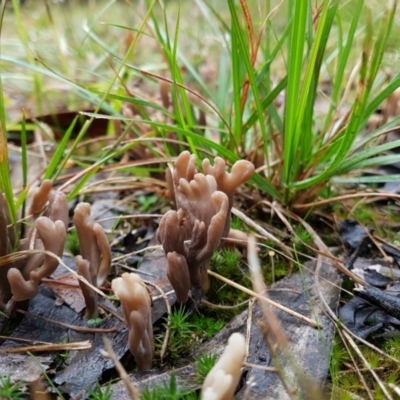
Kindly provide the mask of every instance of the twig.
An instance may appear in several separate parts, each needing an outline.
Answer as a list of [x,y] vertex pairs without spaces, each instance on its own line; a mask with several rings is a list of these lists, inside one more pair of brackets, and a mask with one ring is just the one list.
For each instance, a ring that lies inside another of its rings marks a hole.
[[113,350],[111,342],[107,337],[103,337],[105,348],[105,352],[103,349],[102,354],[106,357],[112,360],[119,375],[126,387],[132,400],[140,400],[140,395],[138,390],[132,383],[129,378],[129,376],[124,368],[118,359]]

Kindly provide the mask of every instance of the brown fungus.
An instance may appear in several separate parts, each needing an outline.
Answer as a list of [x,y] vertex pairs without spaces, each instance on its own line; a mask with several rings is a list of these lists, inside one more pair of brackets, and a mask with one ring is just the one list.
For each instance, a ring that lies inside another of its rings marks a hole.
[[[110,271],[111,259],[111,249],[102,226],[94,222],[90,215],[90,204],[86,203],[79,203],[75,210],[73,219],[76,229],[80,245],[80,249],[81,257],[76,259],[78,267],[78,272],[91,284],[96,287],[101,286],[105,281]],[[87,308],[86,311],[86,316],[88,319],[97,317],[97,295],[92,288],[80,281],[80,284]]]
[[246,356],[246,345],[244,336],[236,331],[229,337],[227,345],[222,355],[207,375],[203,384],[201,398],[203,400],[231,400],[233,396],[240,379],[242,366]]
[[[168,211],[161,220],[157,234],[157,238],[162,244],[168,260],[167,274],[176,292],[179,303],[187,300],[189,290],[186,283],[179,281],[185,263],[188,269],[190,278],[190,286],[201,286],[204,292],[208,289],[207,267],[213,253],[220,245],[221,237],[228,237],[230,230],[230,213],[233,203],[233,196],[237,186],[245,182],[254,173],[254,167],[250,162],[242,160],[235,163],[230,173],[227,172],[225,162],[220,158],[216,156],[213,167],[208,160],[203,160],[204,174],[196,171],[195,156],[186,151],[179,155],[172,170],[167,169],[167,195],[176,202],[177,211]],[[189,245],[184,243],[190,239]],[[168,255],[175,252],[173,256]]]
[[121,277],[112,280],[112,288],[115,294],[121,302],[124,316],[129,328],[129,348],[134,357],[139,369],[143,370],[151,368],[154,355],[154,342],[151,315],[151,299],[146,287],[141,279],[138,275],[131,273],[123,273]]
[[[14,251],[15,241],[14,233],[12,229],[10,229],[11,221],[7,203],[4,195],[0,191],[0,257],[6,256]],[[7,303],[11,296],[11,289],[8,282],[7,278],[7,274],[10,268],[14,267],[14,263],[8,263],[6,264],[0,265],[0,310],[4,310]]]
[[[55,271],[58,265],[58,260],[51,255],[40,253],[34,256],[39,256],[30,259],[25,267],[27,271],[30,271],[28,279],[25,279],[26,272],[16,268],[9,269],[7,276],[11,289],[12,295],[12,300],[17,302],[27,300],[33,298],[38,292],[38,286],[42,278],[48,276]],[[62,256],[66,240],[66,230],[63,222],[59,220],[54,222],[47,217],[39,217],[36,221],[35,225],[38,238],[35,242],[35,248],[39,250],[45,250],[54,254],[58,257]]]
[[[60,257],[64,247],[68,222],[68,206],[65,194],[52,188],[52,181],[44,180],[40,187],[32,188],[28,195],[28,211],[29,217],[27,221],[31,226],[27,231],[26,235],[18,244],[18,250],[45,250],[53,253]],[[32,298],[38,291],[38,286],[42,278],[51,274],[59,264],[56,259],[39,251],[25,259],[11,262],[0,267],[0,309],[11,313],[15,302]],[[3,231],[4,221],[8,221],[8,234],[1,237],[5,238],[6,247],[0,250],[2,256],[5,250],[8,255],[15,250],[16,245],[12,229],[4,197],[0,195],[0,230]]]

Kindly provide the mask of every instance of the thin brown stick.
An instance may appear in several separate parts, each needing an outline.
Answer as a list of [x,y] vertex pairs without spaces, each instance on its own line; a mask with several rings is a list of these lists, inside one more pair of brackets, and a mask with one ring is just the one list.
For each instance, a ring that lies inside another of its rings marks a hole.
[[91,328],[78,326],[65,323],[58,321],[53,320],[43,316],[25,311],[26,310],[17,309],[16,311],[22,314],[36,318],[44,320],[44,321],[52,323],[78,332],[91,333],[107,333],[114,332],[118,329],[114,328]]
[[7,354],[26,352],[49,352],[54,351],[77,350],[81,350],[90,349],[92,346],[89,340],[86,341],[70,343],[63,343],[57,344],[59,343],[36,345],[26,346],[11,348],[0,349],[0,353],[9,353]]
[[105,357],[110,358],[113,362],[118,373],[120,377],[124,383],[132,400],[140,400],[140,394],[138,390],[129,379],[129,376],[123,366],[118,359],[113,350],[111,342],[107,337],[103,337],[105,349],[102,353]]

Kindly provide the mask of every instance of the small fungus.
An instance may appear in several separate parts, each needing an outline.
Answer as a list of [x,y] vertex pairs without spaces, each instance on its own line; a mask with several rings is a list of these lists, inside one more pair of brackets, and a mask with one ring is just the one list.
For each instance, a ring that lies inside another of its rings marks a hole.
[[133,273],[123,273],[121,277],[112,280],[112,288],[121,303],[125,319],[129,328],[129,348],[134,357],[139,369],[143,370],[151,368],[154,355],[154,343],[151,313],[151,299],[146,287],[140,277]]
[[202,387],[202,391],[201,400],[231,400],[238,384],[241,374],[241,368],[246,356],[246,348],[245,339],[243,335],[237,332],[232,334],[228,340],[228,343],[222,355],[214,366],[207,375]]

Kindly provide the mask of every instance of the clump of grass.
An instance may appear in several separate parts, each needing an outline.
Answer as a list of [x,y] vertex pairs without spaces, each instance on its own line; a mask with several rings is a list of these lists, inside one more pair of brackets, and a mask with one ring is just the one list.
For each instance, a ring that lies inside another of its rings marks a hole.
[[18,400],[26,398],[26,386],[23,382],[19,381],[15,383],[11,383],[11,375],[0,377],[0,399],[13,400]]
[[195,370],[196,378],[195,378],[197,383],[202,384],[204,381],[210,370],[212,369],[216,362],[218,358],[217,354],[202,354],[202,355],[195,357]]
[[89,394],[88,400],[108,400],[111,398],[112,394],[111,384],[109,383],[105,386],[102,387],[99,383],[97,383],[95,389],[88,389],[87,391]]
[[[169,324],[170,333],[168,345],[165,357],[166,362],[175,363],[184,356],[189,354],[194,343],[194,338],[193,334],[194,328],[194,324],[190,320],[191,312],[186,311],[183,306],[179,306],[179,307],[171,311],[170,316],[170,326]],[[157,346],[161,346],[163,339],[163,335],[159,335],[156,339]],[[165,330],[169,326],[164,323]]]
[[177,386],[176,376],[173,371],[170,376],[169,382],[167,382],[163,385],[151,388],[147,388],[142,391],[142,400],[159,400],[161,399],[166,400],[196,400],[200,398],[193,390],[182,388]]

